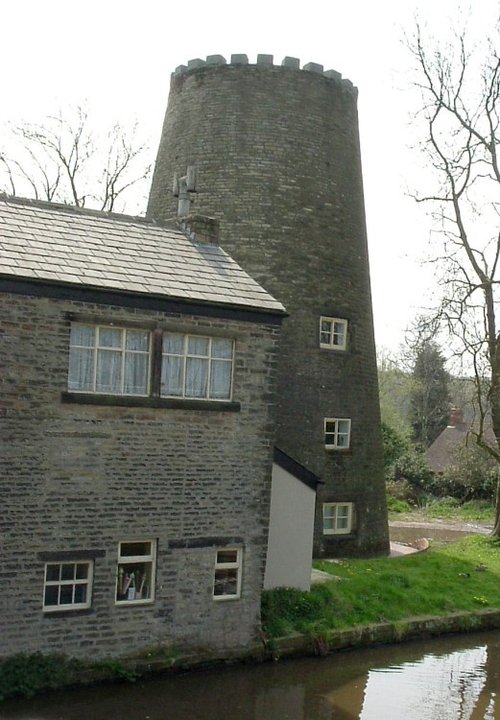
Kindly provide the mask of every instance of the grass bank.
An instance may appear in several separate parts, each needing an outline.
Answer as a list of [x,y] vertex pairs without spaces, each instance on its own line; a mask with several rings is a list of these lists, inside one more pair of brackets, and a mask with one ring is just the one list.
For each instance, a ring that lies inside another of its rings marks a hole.
[[428,616],[443,616],[455,613],[500,608],[500,541],[484,536],[474,536],[445,547],[402,557],[315,563],[315,567],[332,574],[332,580],[313,586],[309,593],[283,588],[265,592],[262,604],[263,628],[268,638],[275,638],[299,632],[315,636],[327,635],[329,631],[348,629],[379,622],[403,622],[413,618]]
[[456,523],[471,523],[488,526],[493,526],[495,514],[495,506],[485,501],[476,500],[460,503],[457,499],[449,497],[432,499],[428,498],[426,503],[418,507],[412,506],[408,502],[389,497],[388,501],[389,519],[395,521],[403,520],[411,522],[441,520]]

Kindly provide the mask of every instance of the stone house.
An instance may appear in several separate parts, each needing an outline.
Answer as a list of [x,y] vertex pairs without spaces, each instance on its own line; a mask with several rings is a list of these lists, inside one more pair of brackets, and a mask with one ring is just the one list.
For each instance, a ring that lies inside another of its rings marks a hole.
[[159,643],[189,650],[207,648],[220,652],[244,647],[257,637],[267,545],[273,448],[272,387],[276,366],[276,346],[284,309],[216,244],[206,242],[199,227],[190,226],[190,234],[149,221],[6,197],[0,198],[0,464],[0,553],[2,585],[0,604],[0,657],[20,651],[62,652],[88,657],[129,655]]

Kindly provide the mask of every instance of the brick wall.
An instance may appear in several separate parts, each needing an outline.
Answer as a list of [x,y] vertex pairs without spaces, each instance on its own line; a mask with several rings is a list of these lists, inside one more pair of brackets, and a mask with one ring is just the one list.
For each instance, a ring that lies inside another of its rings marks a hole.
[[[268,527],[273,433],[271,384],[275,371],[275,347],[279,329],[264,324],[146,311],[6,294],[0,296],[0,376],[2,380],[0,402],[0,495],[3,504],[0,519],[0,656],[19,651],[62,651],[78,656],[125,655],[159,643],[181,648],[240,648],[257,636]],[[110,407],[62,402],[62,394],[67,388],[70,314],[117,324],[128,321],[171,330],[236,338],[233,398],[242,405],[239,412],[133,407]],[[48,614],[42,612],[44,565],[42,552],[96,551],[92,609]],[[118,542],[136,538],[157,540],[156,598],[152,605],[116,606],[114,600]],[[215,603],[212,597],[215,549],[233,538],[243,547],[243,579],[241,599]]]
[[[196,168],[196,191],[190,193],[191,211],[212,215],[220,220],[220,244],[261,284],[284,304],[290,316],[284,323],[280,343],[276,405],[278,446],[325,481],[319,490],[315,529],[315,555],[322,556],[387,552],[388,539],[377,380],[357,113],[357,92],[347,81],[313,72],[261,65],[208,65],[173,76],[148,209],[149,216],[160,219],[176,216],[178,199],[171,194],[174,175],[183,175],[190,164]],[[323,536],[321,506],[325,500],[355,502],[358,528],[349,537]],[[346,318],[349,322],[349,341],[346,353],[320,349],[318,338],[319,316]],[[324,450],[323,423],[325,417],[347,417],[352,419],[351,449],[343,453]]]

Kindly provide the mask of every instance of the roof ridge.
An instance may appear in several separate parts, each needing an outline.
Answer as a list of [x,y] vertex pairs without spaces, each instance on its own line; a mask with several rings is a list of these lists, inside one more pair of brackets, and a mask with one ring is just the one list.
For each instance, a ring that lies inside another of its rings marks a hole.
[[0,192],[0,201],[10,204],[21,206],[30,206],[42,209],[46,209],[69,214],[73,214],[104,219],[109,219],[123,222],[169,229],[177,231],[184,235],[175,218],[170,218],[162,222],[144,216],[100,210],[63,203],[56,202],[34,198],[27,198],[2,192]]

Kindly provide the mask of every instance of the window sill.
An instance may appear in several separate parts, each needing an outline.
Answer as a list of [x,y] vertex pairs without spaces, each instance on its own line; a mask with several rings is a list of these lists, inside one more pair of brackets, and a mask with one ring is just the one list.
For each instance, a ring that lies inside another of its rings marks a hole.
[[91,405],[125,407],[163,408],[168,409],[198,410],[228,412],[239,412],[241,408],[240,402],[211,400],[204,400],[181,398],[166,398],[110,395],[102,394],[81,393],[67,392],[61,393],[61,399],[63,403],[69,403]]

